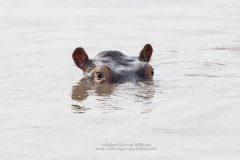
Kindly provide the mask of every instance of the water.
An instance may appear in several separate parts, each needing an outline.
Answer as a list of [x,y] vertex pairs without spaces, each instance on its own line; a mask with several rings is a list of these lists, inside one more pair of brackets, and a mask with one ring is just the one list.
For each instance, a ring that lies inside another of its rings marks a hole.
[[[31,159],[39,160],[54,159],[136,159],[141,160],[152,159],[214,160],[227,159],[236,160],[240,159],[240,121],[239,114],[240,94],[239,90],[240,80],[240,2],[236,0],[187,0],[183,1],[169,0],[154,0],[150,1],[142,0],[124,1],[126,0],[104,1],[91,0],[33,1],[26,0],[18,1],[7,1],[1,0],[0,11],[0,123],[0,160]],[[151,62],[155,71],[154,81],[150,83],[142,83],[138,85],[130,83],[122,84],[107,84],[101,85],[82,79],[82,72],[74,65],[71,55],[74,49],[79,46],[84,47],[90,58],[101,51],[110,49],[119,50],[131,56],[137,55],[145,43],[151,43],[154,50]],[[150,150],[132,150],[137,147],[141,149],[147,148]],[[109,150],[119,148],[126,150]]]

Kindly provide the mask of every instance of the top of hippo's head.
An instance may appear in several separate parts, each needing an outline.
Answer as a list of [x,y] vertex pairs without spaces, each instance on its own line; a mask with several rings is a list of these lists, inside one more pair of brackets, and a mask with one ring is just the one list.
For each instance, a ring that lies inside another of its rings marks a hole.
[[151,44],[146,44],[140,53],[138,57],[128,56],[118,51],[104,51],[96,55],[94,58],[90,59],[84,49],[80,47],[75,49],[72,55],[72,57],[75,63],[83,72],[85,77],[93,80],[97,82],[123,83],[129,81],[134,81],[151,80],[153,76],[154,72],[152,66],[148,62],[150,61],[153,50]]

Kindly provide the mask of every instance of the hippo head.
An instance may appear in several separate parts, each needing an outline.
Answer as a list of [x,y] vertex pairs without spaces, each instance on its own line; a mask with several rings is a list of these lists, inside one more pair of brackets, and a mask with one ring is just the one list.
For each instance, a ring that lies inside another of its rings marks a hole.
[[123,83],[129,81],[135,81],[133,82],[144,80],[151,80],[153,76],[154,72],[153,68],[149,63],[153,50],[151,44],[146,44],[140,53],[138,57],[128,56],[118,51],[104,51],[95,56],[94,58],[90,59],[84,49],[80,47],[75,49],[72,55],[73,59],[75,63],[83,72],[85,77],[93,80],[97,82]]

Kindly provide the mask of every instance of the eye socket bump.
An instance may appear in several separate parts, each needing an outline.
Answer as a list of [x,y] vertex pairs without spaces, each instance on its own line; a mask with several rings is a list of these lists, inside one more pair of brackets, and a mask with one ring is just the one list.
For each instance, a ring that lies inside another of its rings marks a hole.
[[96,71],[96,77],[99,79],[103,78],[103,73],[98,71],[97,73]]

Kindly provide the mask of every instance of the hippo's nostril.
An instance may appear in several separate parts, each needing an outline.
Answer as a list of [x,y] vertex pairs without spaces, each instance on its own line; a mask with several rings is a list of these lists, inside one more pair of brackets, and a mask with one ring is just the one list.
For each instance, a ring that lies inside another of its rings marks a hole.
[[98,79],[99,79],[103,78],[103,74],[100,72],[96,72],[96,75]]

